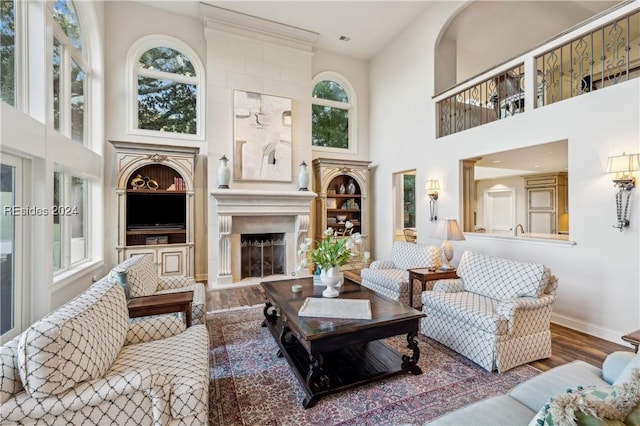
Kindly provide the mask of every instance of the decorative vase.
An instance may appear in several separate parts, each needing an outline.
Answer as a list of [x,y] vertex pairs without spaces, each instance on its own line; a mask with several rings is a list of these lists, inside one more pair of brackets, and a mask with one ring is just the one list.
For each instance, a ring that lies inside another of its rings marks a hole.
[[347,186],[347,190],[349,194],[355,194],[356,192],[356,187],[355,182],[351,179],[350,179]]
[[346,189],[343,183],[342,182],[339,186],[338,190],[339,194],[345,194],[346,190]]
[[299,191],[308,191],[309,179],[309,173],[307,169],[307,164],[303,161],[300,165],[300,169],[298,177],[298,183]]
[[322,283],[328,287],[322,292],[323,297],[332,298],[338,297],[339,293],[335,286],[340,282],[340,271],[338,267],[332,267],[327,270],[322,268],[321,272],[320,277]]
[[230,174],[230,170],[228,166],[228,160],[225,154],[220,159],[220,165],[217,172],[218,178],[218,189],[229,189]]

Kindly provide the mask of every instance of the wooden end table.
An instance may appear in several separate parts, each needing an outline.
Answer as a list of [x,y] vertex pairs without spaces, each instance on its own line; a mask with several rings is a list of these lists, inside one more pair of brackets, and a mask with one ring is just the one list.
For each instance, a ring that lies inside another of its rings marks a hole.
[[[456,273],[456,269],[454,268],[447,270],[443,270],[437,269],[433,270],[430,268],[418,268],[414,269],[409,269],[409,306],[413,306],[413,283],[415,279],[421,282],[421,291],[427,290],[426,283],[430,281],[435,281],[443,279],[454,279],[459,278]],[[433,288],[429,288],[430,291]]]
[[156,315],[177,312],[185,312],[186,327],[192,326],[192,313],[193,291],[167,293],[131,298],[128,303],[129,317],[134,318],[143,316]]
[[636,331],[630,333],[626,335],[622,336],[622,340],[623,340],[629,343],[635,347],[635,353],[638,353],[638,349],[640,345],[640,330],[636,330]]

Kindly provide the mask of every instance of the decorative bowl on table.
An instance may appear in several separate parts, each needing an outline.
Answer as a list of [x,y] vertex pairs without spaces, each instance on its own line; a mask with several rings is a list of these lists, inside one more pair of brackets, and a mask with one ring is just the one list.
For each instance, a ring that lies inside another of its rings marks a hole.
[[337,215],[336,217],[338,221],[338,223],[342,224],[346,221],[347,217],[347,215]]

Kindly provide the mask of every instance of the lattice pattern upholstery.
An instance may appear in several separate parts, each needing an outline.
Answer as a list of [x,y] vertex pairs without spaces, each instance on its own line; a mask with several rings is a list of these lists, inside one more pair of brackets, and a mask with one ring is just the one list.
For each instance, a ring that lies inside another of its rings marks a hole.
[[[469,358],[487,370],[503,372],[519,365],[551,356],[550,320],[557,287],[557,280],[544,266],[493,258],[466,251],[462,257],[457,271],[463,270],[461,279],[442,280],[435,284],[432,291],[425,291],[422,295],[423,311],[426,317],[421,320],[421,333],[444,344]],[[537,296],[512,297],[523,292],[541,293]],[[505,268],[509,273],[493,272],[497,264]],[[489,267],[479,262],[481,258],[488,258]],[[502,298],[488,297],[492,295],[501,294],[511,296]],[[466,277],[472,277],[472,285],[468,288]],[[531,277],[538,277],[539,283]]]
[[185,331],[186,327],[182,312],[177,314],[173,314],[141,317],[130,319],[130,325],[124,345],[147,342],[177,335]]
[[128,328],[128,314],[124,292],[120,286],[107,279],[102,279],[67,304],[33,324],[21,336],[18,352],[21,381],[31,396],[37,398],[44,398],[62,393],[83,381],[101,377],[112,364],[124,342]]
[[136,255],[119,264],[111,270],[109,275],[114,277],[119,273],[126,272],[127,276],[127,281],[131,290],[131,297],[138,297],[164,293],[188,291],[193,291],[192,314],[192,325],[205,324],[206,318],[206,290],[203,284],[196,283],[194,279],[182,276],[168,277],[160,277],[157,273],[157,268],[152,259],[152,255]]
[[413,307],[420,306],[420,298],[421,288],[417,285],[410,285],[408,269],[433,266],[437,267],[441,266],[440,251],[437,247],[427,245],[395,241],[392,247],[392,260],[379,260],[372,262],[369,268],[365,268],[361,272],[362,281],[361,285],[392,299],[408,305],[410,292],[413,291]]
[[[72,425],[207,425],[208,419],[209,346],[206,325],[194,326],[172,337],[160,336],[161,324],[165,324],[168,332],[178,326],[185,328],[176,316],[168,320],[161,317],[137,320],[132,327],[143,328],[155,323],[155,331],[147,327],[147,333],[160,339],[122,347],[129,326],[124,292],[119,285],[108,280],[101,280],[85,292],[33,325],[28,331],[0,348],[2,396],[1,424]],[[107,355],[115,351],[117,355],[100,377],[91,377],[90,373],[102,368]],[[26,390],[22,388],[23,379],[17,376],[18,371],[22,374],[23,370],[34,377],[26,377],[29,384]],[[121,325],[108,310],[121,313],[125,328],[121,331]],[[95,356],[96,349],[105,353],[96,360],[88,360],[88,356]],[[37,385],[37,392],[46,396],[34,397],[29,388]],[[72,380],[77,380],[75,386],[60,390]],[[73,360],[77,361],[76,370],[68,368]],[[53,338],[57,326],[61,337]],[[44,344],[36,354],[38,341]],[[94,340],[97,335],[103,336],[100,342]],[[58,372],[51,371],[53,367],[60,368]],[[69,328],[78,333],[68,333]],[[110,343],[114,348],[104,347]],[[33,337],[31,342],[25,335]]]

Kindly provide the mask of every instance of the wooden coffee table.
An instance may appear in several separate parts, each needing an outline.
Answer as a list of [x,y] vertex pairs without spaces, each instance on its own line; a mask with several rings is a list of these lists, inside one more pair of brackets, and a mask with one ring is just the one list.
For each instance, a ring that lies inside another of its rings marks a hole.
[[[285,280],[260,283],[267,299],[264,311],[265,319],[262,326],[268,327],[280,348],[278,355],[286,358],[304,389],[306,396],[303,402],[303,408],[313,407],[321,396],[401,373],[422,374],[421,369],[417,365],[420,353],[416,339],[420,320],[425,315],[419,311],[375,293],[345,278],[339,299],[367,299],[371,302],[372,320],[342,319],[315,317],[298,317],[298,311],[307,297],[320,297],[324,286],[314,286],[311,278],[302,278],[295,280]],[[410,355],[400,354],[386,344],[382,339],[405,333]],[[302,285],[302,291],[294,294],[290,287],[296,283]]]

